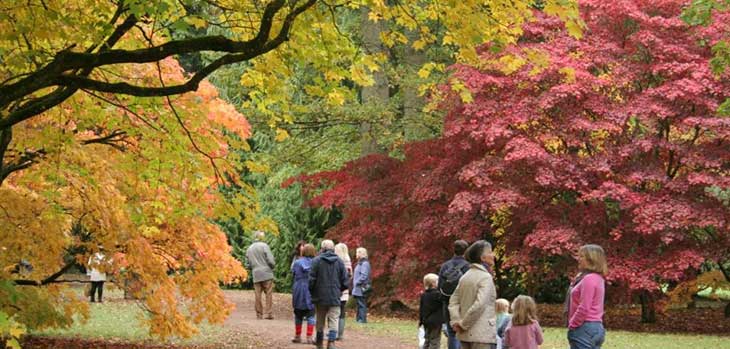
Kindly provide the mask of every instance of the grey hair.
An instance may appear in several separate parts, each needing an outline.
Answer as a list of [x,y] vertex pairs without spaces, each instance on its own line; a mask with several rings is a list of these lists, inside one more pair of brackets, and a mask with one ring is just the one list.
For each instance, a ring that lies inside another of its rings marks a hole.
[[363,247],[358,247],[356,250],[356,257],[361,258],[368,258],[368,254],[367,249],[366,249]]
[[265,232],[263,231],[257,230],[259,231],[254,231],[254,238],[257,240],[263,240],[265,236]]
[[324,250],[334,250],[334,243],[332,240],[326,239],[321,242],[321,249]]

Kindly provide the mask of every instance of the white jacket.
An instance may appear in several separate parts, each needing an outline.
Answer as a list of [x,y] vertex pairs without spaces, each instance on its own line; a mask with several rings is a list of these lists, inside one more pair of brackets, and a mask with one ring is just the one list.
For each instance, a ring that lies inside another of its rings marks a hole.
[[106,281],[106,273],[102,272],[97,269],[101,264],[105,262],[105,256],[101,252],[97,252],[96,254],[89,258],[87,275],[90,277],[90,281],[96,282],[101,281]]

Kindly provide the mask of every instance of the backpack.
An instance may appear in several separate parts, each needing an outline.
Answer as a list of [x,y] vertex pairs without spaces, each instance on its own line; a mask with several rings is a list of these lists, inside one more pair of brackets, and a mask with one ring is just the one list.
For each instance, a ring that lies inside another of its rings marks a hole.
[[468,269],[469,263],[449,263],[443,272],[440,276],[442,281],[439,285],[439,290],[442,295],[448,297],[452,296],[461,278],[465,273]]

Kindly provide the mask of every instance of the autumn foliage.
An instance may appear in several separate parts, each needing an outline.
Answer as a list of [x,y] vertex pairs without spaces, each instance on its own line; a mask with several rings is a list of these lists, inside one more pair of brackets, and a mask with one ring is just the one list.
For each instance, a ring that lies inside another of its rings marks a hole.
[[715,111],[730,94],[728,75],[716,76],[710,69],[711,45],[728,35],[729,14],[716,12],[715,24],[705,27],[690,27],[679,18],[686,1],[613,1],[581,0],[580,12],[587,26],[582,40],[571,37],[558,19],[536,12],[537,21],[527,25],[519,42],[502,50],[486,44],[480,51],[480,65],[454,65],[443,108],[448,109],[442,137],[406,146],[404,161],[375,154],[352,162],[339,171],[320,173],[300,179],[308,183],[316,205],[339,207],[345,219],[329,233],[332,237],[370,248],[376,284],[393,286],[394,293],[386,296],[410,298],[417,295],[419,279],[450,255],[450,243],[457,238],[473,239],[485,237],[495,242],[503,260],[503,267],[526,272],[525,282],[543,282],[571,275],[575,269],[574,251],[583,243],[597,243],[606,247],[610,264],[609,281],[615,286],[614,296],[659,295],[662,287],[694,278],[702,262],[726,259],[730,244],[730,213],[716,194],[728,187],[730,120]]
[[[221,323],[233,307],[224,298],[219,285],[247,277],[239,261],[232,258],[226,237],[213,220],[227,217],[240,220],[240,213],[253,208],[244,193],[232,192],[225,199],[217,188],[224,177],[237,178],[237,160],[228,149],[230,145],[242,147],[251,130],[246,119],[231,106],[218,97],[216,88],[204,81],[197,91],[168,99],[145,99],[98,93],[78,93],[61,105],[14,127],[14,140],[9,151],[11,159],[37,153],[27,168],[11,174],[0,187],[0,310],[28,329],[69,325],[74,314],[87,315],[87,304],[65,284],[58,283],[58,275],[76,264],[85,265],[90,255],[102,248],[111,261],[105,268],[117,285],[124,286],[128,281],[140,286],[134,293],[150,315],[144,319],[153,334],[165,337],[173,335],[189,336],[196,331],[194,325],[204,321]],[[166,59],[157,66],[124,66],[117,73],[136,77],[149,83],[163,79],[170,84],[184,80],[182,69],[175,60]],[[30,263],[32,270],[15,267],[22,261]]]

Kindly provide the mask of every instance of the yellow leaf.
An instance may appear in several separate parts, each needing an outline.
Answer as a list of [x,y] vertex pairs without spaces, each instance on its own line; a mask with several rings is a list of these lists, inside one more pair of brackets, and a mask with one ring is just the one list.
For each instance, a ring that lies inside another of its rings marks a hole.
[[375,57],[372,55],[367,55],[363,57],[361,62],[368,70],[372,72],[379,71],[380,67],[377,61],[379,58],[382,62],[382,57]]
[[335,105],[339,106],[344,104],[344,97],[340,92],[336,91],[333,91],[327,94],[327,103],[331,105]]
[[575,38],[578,39],[582,38],[583,30],[581,23],[582,22],[574,21],[576,20],[566,21],[566,28],[569,34]]
[[195,16],[185,17],[185,22],[186,22],[194,27],[198,29],[206,27],[207,23],[207,21],[199,17]]
[[343,75],[338,72],[331,70],[329,70],[325,72],[325,79],[329,81],[339,81],[343,79]]
[[8,348],[15,349],[21,349],[21,347],[19,343],[16,338],[12,338],[8,340],[7,340],[6,344]]
[[432,63],[427,63],[423,65],[423,66],[417,73],[418,76],[425,79],[429,77],[433,70],[438,70],[436,71],[442,72],[446,69],[444,64],[435,63],[431,62]]
[[354,82],[361,86],[365,86],[365,87],[374,85],[375,83],[374,79],[370,75],[366,73],[362,67],[358,65],[351,66],[351,77]]
[[258,173],[265,174],[269,172],[270,168],[264,164],[261,164],[253,161],[247,160],[244,164],[248,170],[249,170],[254,173]]
[[10,335],[11,336],[17,338],[25,334],[25,329],[19,326],[13,326],[15,327],[11,327],[9,331]]
[[414,41],[412,45],[413,48],[418,51],[423,49],[425,47],[426,43],[426,41],[422,39],[417,39],[419,40]]
[[377,23],[381,18],[381,15],[375,12],[371,11],[368,14],[368,19],[373,22]]
[[286,130],[279,128],[276,129],[276,134],[275,139],[277,142],[281,142],[287,139],[289,136],[288,132]]
[[575,82],[576,78],[575,77],[575,71],[573,68],[569,67],[564,67],[560,69],[559,68],[559,72],[563,74],[565,77],[564,79],[566,83],[571,83]]
[[417,74],[419,77],[424,79],[429,77],[431,73],[431,69],[429,69],[425,64],[418,72]]

